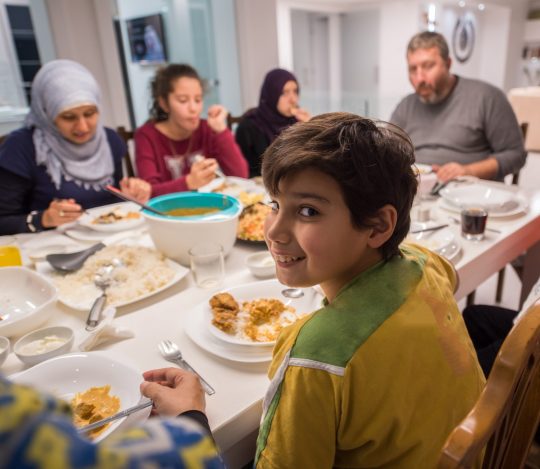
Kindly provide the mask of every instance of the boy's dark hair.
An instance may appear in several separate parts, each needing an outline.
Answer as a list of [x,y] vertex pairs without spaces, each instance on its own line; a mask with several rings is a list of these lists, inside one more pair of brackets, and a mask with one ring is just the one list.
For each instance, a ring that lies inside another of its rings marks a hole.
[[159,97],[167,102],[168,96],[174,89],[174,84],[178,79],[186,77],[198,80],[202,88],[204,94],[205,88],[205,83],[200,77],[197,72],[192,66],[185,64],[170,64],[165,67],[159,68],[150,86],[151,88],[152,102],[150,110],[150,118],[157,122],[168,119],[168,113],[159,106]]
[[412,167],[414,163],[414,148],[407,134],[400,127],[381,121],[374,121],[349,113],[337,112],[319,115],[307,122],[295,124],[281,133],[263,155],[262,172],[264,183],[270,194],[278,195],[280,181],[285,177],[309,168],[317,169],[335,179],[341,189],[346,203],[350,211],[353,225],[359,228],[372,226],[371,221],[381,207],[389,203],[397,209],[397,220],[394,232],[390,238],[380,249],[385,260],[399,253],[398,247],[409,231],[410,225],[410,211],[418,182]]

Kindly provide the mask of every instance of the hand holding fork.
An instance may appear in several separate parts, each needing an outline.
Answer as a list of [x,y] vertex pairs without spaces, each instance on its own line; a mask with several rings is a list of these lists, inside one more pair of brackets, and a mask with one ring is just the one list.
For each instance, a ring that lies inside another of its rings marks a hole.
[[193,373],[198,376],[201,382],[203,388],[208,395],[212,395],[216,392],[209,383],[182,357],[182,354],[177,345],[173,342],[169,340],[164,340],[158,344],[159,351],[165,359],[172,362],[176,364],[182,368]]

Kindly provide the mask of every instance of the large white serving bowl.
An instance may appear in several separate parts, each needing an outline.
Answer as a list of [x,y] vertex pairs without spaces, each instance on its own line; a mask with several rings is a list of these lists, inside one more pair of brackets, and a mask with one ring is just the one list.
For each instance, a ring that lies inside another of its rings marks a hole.
[[183,192],[164,195],[152,199],[148,202],[149,206],[163,212],[180,208],[198,208],[202,207],[217,208],[217,212],[206,214],[190,216],[161,216],[145,210],[141,211],[147,222],[149,233],[157,249],[166,256],[186,266],[190,263],[189,250],[198,244],[205,243],[216,243],[222,246],[225,256],[230,252],[235,242],[238,220],[242,207],[239,201],[235,198],[227,195],[214,193]]
[[3,318],[0,322],[0,334],[9,337],[23,334],[31,330],[35,329],[49,319],[54,310],[53,306],[57,298],[57,291],[53,284],[47,279],[41,275],[24,267],[0,267],[0,314]]

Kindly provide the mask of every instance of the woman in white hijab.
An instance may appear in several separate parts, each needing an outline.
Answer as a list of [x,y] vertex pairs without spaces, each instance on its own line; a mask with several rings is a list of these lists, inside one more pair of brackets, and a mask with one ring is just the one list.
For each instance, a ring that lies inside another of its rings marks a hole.
[[58,226],[76,220],[84,209],[119,201],[102,189],[107,184],[118,185],[124,193],[144,202],[150,197],[151,187],[145,181],[135,178],[122,178],[122,158],[126,151],[125,144],[113,130],[104,127],[100,121],[100,88],[88,70],[78,63],[68,60],[56,60],[43,65],[32,83],[31,108],[25,122],[25,127],[12,132],[0,147],[0,234],[8,234],[37,231]]

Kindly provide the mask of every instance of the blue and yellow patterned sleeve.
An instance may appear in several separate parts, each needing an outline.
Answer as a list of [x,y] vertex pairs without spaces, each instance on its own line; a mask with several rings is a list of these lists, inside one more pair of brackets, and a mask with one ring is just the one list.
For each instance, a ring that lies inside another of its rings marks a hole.
[[167,419],[151,419],[141,426],[115,434],[96,444],[79,435],[71,420],[71,410],[67,403],[39,393],[33,389],[13,383],[0,376],[0,467],[15,467],[19,469],[36,468],[48,469],[93,467],[114,469],[152,467],[199,468],[217,469],[225,467],[212,438],[194,421],[187,418]]

